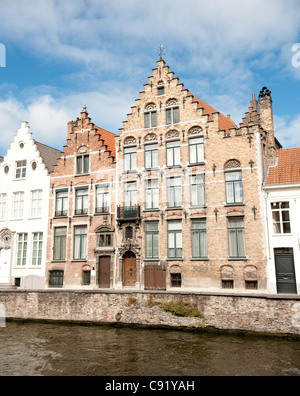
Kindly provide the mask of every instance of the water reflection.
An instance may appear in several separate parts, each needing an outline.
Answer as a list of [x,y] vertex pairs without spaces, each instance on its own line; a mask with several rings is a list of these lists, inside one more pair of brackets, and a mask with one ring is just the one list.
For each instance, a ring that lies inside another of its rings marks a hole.
[[73,375],[90,376],[163,376],[244,375],[279,375],[300,376],[300,342],[278,338],[244,337],[173,331],[102,327],[10,322],[5,327],[0,329],[0,375],[18,375],[69,376]]

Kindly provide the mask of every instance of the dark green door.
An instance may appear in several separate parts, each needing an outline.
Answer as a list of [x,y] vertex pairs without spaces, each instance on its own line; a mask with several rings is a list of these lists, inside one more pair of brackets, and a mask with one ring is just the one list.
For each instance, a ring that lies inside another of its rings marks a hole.
[[291,248],[284,248],[280,249],[275,249],[275,262],[277,282],[277,292],[280,294],[297,294],[297,290],[295,274],[294,262],[293,249]]

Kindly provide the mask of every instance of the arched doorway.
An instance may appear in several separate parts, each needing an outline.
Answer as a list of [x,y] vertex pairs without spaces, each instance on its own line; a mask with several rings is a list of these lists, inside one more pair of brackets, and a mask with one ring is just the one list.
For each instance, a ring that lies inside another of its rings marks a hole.
[[136,284],[137,278],[136,257],[134,253],[130,251],[127,251],[123,256],[123,286],[135,286]]

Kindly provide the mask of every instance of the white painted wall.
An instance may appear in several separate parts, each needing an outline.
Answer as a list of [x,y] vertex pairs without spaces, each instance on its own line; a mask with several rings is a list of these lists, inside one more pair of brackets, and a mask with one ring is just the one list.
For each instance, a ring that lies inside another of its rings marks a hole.
[[[1,278],[1,269],[0,272],[0,282],[14,284],[14,278],[21,278],[21,288],[44,288],[46,253],[47,232],[49,197],[50,177],[41,156],[35,144],[27,122],[22,122],[21,126],[3,161],[0,165],[0,193],[7,193],[7,204],[5,216],[2,220],[0,217],[0,231],[6,228],[13,232],[12,250],[9,264],[10,266],[9,276],[5,275]],[[43,233],[43,242],[42,261],[41,266],[32,266],[32,242],[33,234],[37,232]],[[17,266],[17,241],[19,233],[28,233],[26,265],[24,267]],[[31,217],[31,190],[42,190],[42,210],[40,217]],[[23,217],[19,219],[13,219],[13,192],[24,192],[24,210]],[[27,160],[26,177],[22,179],[16,179],[16,161],[22,161]],[[32,170],[32,164],[35,160],[37,164],[36,170]],[[7,174],[3,171],[7,165],[10,171]],[[1,258],[0,263],[0,267],[4,267]],[[24,143],[24,147],[20,148],[20,143]]]
[[[269,277],[269,290],[271,294],[277,294],[274,248],[293,248],[295,269],[297,288],[297,292],[300,296],[300,184],[294,185],[270,186],[264,186],[266,198],[265,205],[266,203],[266,228],[268,232],[267,237],[267,257]],[[290,234],[273,234],[273,226],[271,206],[271,202],[289,202],[290,210],[291,232]]]

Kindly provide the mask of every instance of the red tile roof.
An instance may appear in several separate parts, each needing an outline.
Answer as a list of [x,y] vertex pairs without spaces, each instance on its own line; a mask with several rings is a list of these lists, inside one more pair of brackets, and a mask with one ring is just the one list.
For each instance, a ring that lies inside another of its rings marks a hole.
[[[218,111],[208,104],[194,95],[192,93],[193,99],[193,100],[197,102],[199,106],[199,108],[203,108],[204,110],[204,114],[208,114],[209,116],[209,120],[213,120],[213,115],[211,114],[218,112]],[[220,130],[225,130],[227,134],[228,132],[229,134],[229,128],[236,128],[236,126],[232,120],[221,113],[219,111],[219,124]]]
[[267,175],[266,185],[292,184],[300,183],[300,146],[295,148],[290,148],[277,150],[276,152],[278,159],[278,163],[274,166],[269,168],[268,177]]
[[115,159],[116,158],[115,141],[115,134],[104,129],[100,127],[96,126],[98,132],[103,140],[104,140],[104,144],[107,145],[107,149],[111,151],[111,157],[112,155]]

